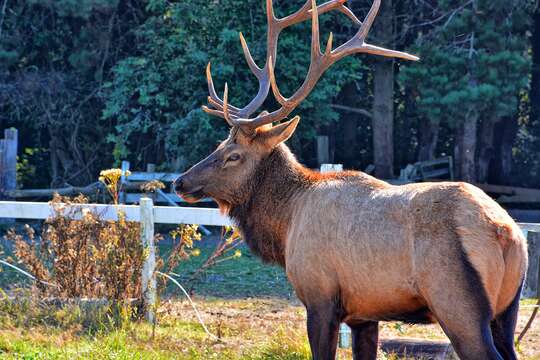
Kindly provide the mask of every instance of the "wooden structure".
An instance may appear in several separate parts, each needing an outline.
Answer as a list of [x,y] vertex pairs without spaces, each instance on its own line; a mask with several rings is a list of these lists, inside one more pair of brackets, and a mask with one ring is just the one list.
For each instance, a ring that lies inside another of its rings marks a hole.
[[496,201],[502,204],[521,204],[540,203],[540,189],[525,188],[508,186],[497,185],[483,184],[474,184],[478,187],[496,199]]
[[4,138],[0,140],[0,199],[9,197],[5,195],[7,192],[16,189],[17,182],[16,175],[17,154],[18,140],[18,131],[15,129],[4,129]]
[[[123,175],[130,170],[130,163],[127,161],[122,161],[122,167],[121,190],[120,199],[122,203],[130,204],[131,203],[139,203],[140,199],[145,196],[149,196],[157,203],[166,203],[173,206],[177,206],[178,203],[185,203],[185,201],[176,194],[173,187],[173,182],[181,175],[178,173],[155,172],[155,164],[147,164],[147,172],[131,172],[131,175],[127,176]],[[157,189],[154,194],[144,194],[140,188],[141,185],[145,183],[154,180],[159,181],[166,185],[166,190]],[[204,199],[200,202],[214,202],[210,199]]]
[[529,263],[526,280],[523,291],[523,297],[530,298],[540,298],[540,231],[529,231],[527,237],[528,241]]
[[405,182],[420,182],[432,180],[454,180],[453,161],[452,156],[442,158],[428,161],[418,162],[408,166],[404,169],[401,170],[399,180]]
[[334,160],[331,160],[330,148],[330,144],[329,137],[327,136],[317,136],[316,138],[317,150],[317,161],[319,165],[326,164]]

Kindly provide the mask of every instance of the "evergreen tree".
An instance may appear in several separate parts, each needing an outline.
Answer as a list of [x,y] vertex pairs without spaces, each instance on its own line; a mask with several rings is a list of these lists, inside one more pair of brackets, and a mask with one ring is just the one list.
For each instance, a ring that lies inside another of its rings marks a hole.
[[[422,62],[402,70],[400,79],[414,99],[420,121],[428,122],[428,132],[437,133],[442,123],[454,130],[455,154],[460,177],[469,181],[487,181],[488,167],[494,153],[494,126],[509,119],[517,119],[520,102],[520,92],[526,89],[530,60],[527,54],[528,42],[524,34],[527,27],[527,3],[521,0],[505,1],[474,0],[458,6],[454,1],[438,1],[431,20],[424,20],[425,26],[419,26],[418,37],[414,47],[422,56]],[[426,136],[427,141],[433,141],[438,136]]]

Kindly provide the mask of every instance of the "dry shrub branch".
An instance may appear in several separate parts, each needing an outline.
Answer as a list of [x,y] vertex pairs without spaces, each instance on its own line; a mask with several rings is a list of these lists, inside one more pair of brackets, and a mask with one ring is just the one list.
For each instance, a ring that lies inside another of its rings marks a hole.
[[140,240],[140,227],[138,223],[126,221],[120,212],[118,221],[105,221],[100,218],[100,214],[93,213],[83,206],[89,202],[84,196],[69,198],[56,195],[51,203],[55,214],[45,222],[39,242],[33,228],[26,226],[26,236],[10,231],[7,236],[15,245],[15,256],[38,280],[56,285],[49,287],[38,281],[36,285],[44,295],[65,298],[104,298],[114,301],[137,299],[141,297],[141,271],[145,255]]

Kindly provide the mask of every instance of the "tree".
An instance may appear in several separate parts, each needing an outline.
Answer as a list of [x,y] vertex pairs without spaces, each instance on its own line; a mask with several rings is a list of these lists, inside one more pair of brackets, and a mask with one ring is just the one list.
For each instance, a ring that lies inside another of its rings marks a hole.
[[[520,94],[526,87],[529,62],[527,55],[528,43],[523,35],[527,24],[525,0],[495,1],[474,0],[458,6],[454,1],[439,1],[432,14],[433,20],[424,21],[425,27],[421,26],[414,48],[422,55],[422,63],[403,70],[399,77],[416,101],[419,117],[430,124],[429,132],[437,132],[441,124],[453,128],[455,136],[454,143],[458,174],[465,181],[487,180],[494,150],[494,126],[507,118],[518,118]],[[422,139],[428,142],[437,137],[428,136]],[[433,142],[426,147],[433,148]]]
[[110,1],[104,0],[63,0],[48,2],[29,0],[14,2],[4,2],[5,10],[2,15],[0,45],[0,106],[2,110],[2,121],[20,128],[23,148],[35,149],[37,153],[45,153],[49,161],[35,163],[38,171],[34,176],[42,180],[50,180],[53,187],[70,183],[80,184],[95,181],[99,160],[107,160],[107,150],[102,153],[95,149],[106,148],[102,135],[105,130],[98,123],[103,102],[101,97],[103,81],[113,63],[131,43],[129,31],[124,31],[137,21],[144,12],[137,0]]
[[[169,168],[177,170],[184,169],[211,151],[217,141],[225,137],[227,129],[225,122],[207,115],[200,110],[208,95],[204,71],[207,63],[211,61],[216,89],[223,89],[225,81],[229,83],[231,104],[245,104],[256,92],[257,82],[251,74],[242,54],[237,32],[243,31],[256,61],[263,64],[266,51],[266,20],[265,11],[259,0],[212,2],[201,0],[173,3],[160,0],[149,1],[148,8],[152,14],[136,32],[138,37],[136,54],[119,62],[114,69],[114,78],[107,86],[109,96],[103,117],[116,123],[116,131],[109,135],[109,140],[114,143],[116,158],[130,158],[135,163],[151,156],[154,162],[167,164]],[[336,65],[326,74],[315,90],[299,109],[303,119],[298,134],[302,141],[293,142],[296,152],[307,159],[306,151],[320,129],[337,120],[339,115],[331,106],[332,100],[349,80],[351,72],[359,67],[359,60],[349,59]],[[303,81],[308,68],[311,31],[309,22],[296,27],[297,31],[285,31],[280,38],[276,70],[279,85],[286,96],[292,94]],[[336,28],[336,44],[345,39],[353,23],[342,14],[337,13],[321,16],[321,29]],[[291,13],[299,8],[299,2],[281,2],[275,6],[279,16]],[[264,106],[270,110],[277,106],[271,95]]]

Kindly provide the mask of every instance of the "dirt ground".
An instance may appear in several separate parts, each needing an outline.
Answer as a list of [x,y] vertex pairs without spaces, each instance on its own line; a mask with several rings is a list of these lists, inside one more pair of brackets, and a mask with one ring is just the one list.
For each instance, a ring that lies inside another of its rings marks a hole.
[[[227,345],[239,348],[251,346],[257,346],[258,342],[265,342],[268,338],[284,332],[292,338],[302,338],[307,339],[305,328],[305,310],[296,300],[270,299],[257,299],[229,300],[217,299],[195,298],[195,302],[206,324],[211,332],[220,336],[226,341]],[[434,340],[448,340],[438,325],[410,325],[399,322],[382,323],[380,337],[384,339],[401,337]],[[168,318],[176,318],[182,321],[196,321],[195,313],[187,301],[172,300],[164,302],[160,308],[158,316]],[[518,348],[521,359],[540,359],[540,319],[537,319]],[[533,301],[524,301],[521,310],[516,335],[523,329],[533,310]],[[340,359],[351,359],[349,350],[340,350]],[[244,333],[251,335],[247,337],[237,336]]]

